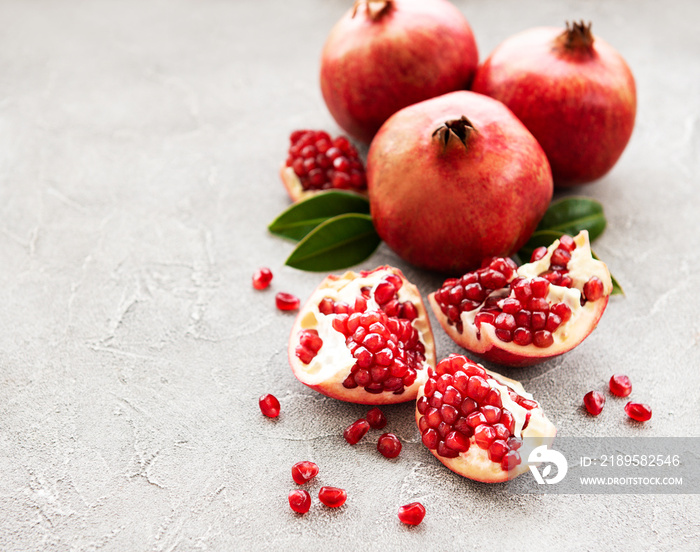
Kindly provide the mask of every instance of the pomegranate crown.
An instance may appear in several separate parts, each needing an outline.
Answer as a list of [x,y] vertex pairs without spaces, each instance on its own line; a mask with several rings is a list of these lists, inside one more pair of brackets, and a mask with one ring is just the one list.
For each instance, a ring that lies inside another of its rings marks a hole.
[[351,17],[354,18],[361,6],[365,6],[365,11],[371,20],[375,21],[381,18],[394,8],[394,4],[393,0],[356,0],[353,9]]
[[443,144],[443,148],[446,148],[451,138],[455,137],[467,148],[467,140],[472,132],[477,132],[476,129],[466,116],[462,115],[459,119],[449,120],[439,127],[432,133],[432,137],[437,137]]
[[594,41],[594,37],[591,31],[592,26],[591,22],[586,23],[582,20],[579,22],[566,22],[566,30],[557,38],[565,50],[573,51],[581,51],[592,52],[592,48]]

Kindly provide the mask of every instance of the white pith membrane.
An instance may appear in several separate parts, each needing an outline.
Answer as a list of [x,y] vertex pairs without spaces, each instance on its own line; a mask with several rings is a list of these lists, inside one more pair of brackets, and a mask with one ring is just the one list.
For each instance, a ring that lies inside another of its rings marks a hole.
[[[440,456],[436,450],[429,449],[434,456],[447,467],[454,472],[474,480],[491,483],[502,482],[515,478],[528,470],[527,461],[530,452],[540,445],[551,445],[556,434],[556,427],[545,415],[543,409],[530,393],[526,392],[521,383],[486,369],[479,364],[491,378],[486,380],[490,387],[499,390],[503,409],[512,412],[515,422],[513,436],[523,441],[518,451],[522,461],[509,471],[503,469],[500,462],[493,462],[489,457],[488,449],[481,448],[476,442],[474,434],[469,438],[470,448],[453,458]],[[537,407],[529,410],[512,400],[508,392],[509,388],[521,397],[537,402]],[[418,391],[417,400],[424,395],[424,385]],[[417,424],[422,416],[417,409],[415,414]],[[524,430],[526,416],[529,411],[530,419]]]
[[[297,317],[291,332],[288,353],[291,366],[296,377],[303,383],[328,396],[351,402],[366,404],[388,404],[414,400],[419,388],[426,380],[428,366],[435,366],[435,348],[428,315],[417,287],[406,280],[401,271],[392,267],[380,267],[370,272],[361,274],[349,271],[340,276],[332,275],[327,277],[311,295]],[[325,298],[345,302],[352,306],[356,298],[362,295],[362,287],[371,287],[366,312],[380,309],[374,298],[374,290],[387,274],[394,274],[400,277],[403,283],[397,293],[398,301],[411,301],[419,314],[410,324],[418,331],[419,337],[425,348],[425,359],[416,373],[416,380],[400,394],[387,391],[372,395],[359,386],[353,389],[344,387],[343,383],[356,361],[347,346],[345,335],[332,327],[335,314],[326,315],[320,312],[319,303]],[[295,349],[299,342],[299,331],[315,329],[324,343],[309,364],[302,362],[296,354]]]
[[296,202],[307,198],[322,190],[305,190],[302,185],[301,181],[292,168],[285,165],[283,165],[280,170],[280,176],[291,199]]
[[[480,308],[459,313],[464,328],[461,334],[456,326],[448,322],[435,298],[435,293],[429,294],[429,301],[442,327],[455,342],[469,351],[482,355],[486,359],[505,364],[520,365],[531,364],[563,353],[573,348],[583,341],[597,324],[604,311],[613,288],[611,276],[605,263],[592,257],[587,230],[583,230],[574,238],[575,248],[571,253],[571,260],[567,263],[568,273],[572,280],[571,288],[550,284],[546,298],[550,304],[564,302],[571,310],[571,318],[562,324],[552,333],[553,344],[544,348],[532,344],[523,346],[513,342],[504,342],[497,337],[495,326],[483,322],[478,330],[474,322],[477,315],[481,312]],[[540,260],[522,265],[517,270],[517,276],[531,279],[549,270],[551,256],[561,241],[556,239],[547,249],[547,253]],[[581,290],[587,281],[596,275],[603,284],[603,296],[595,301],[587,301],[581,306]],[[514,293],[509,287],[491,292],[488,296],[514,297]],[[512,354],[516,359],[510,362],[502,357]],[[518,362],[517,357],[523,357],[523,362]]]

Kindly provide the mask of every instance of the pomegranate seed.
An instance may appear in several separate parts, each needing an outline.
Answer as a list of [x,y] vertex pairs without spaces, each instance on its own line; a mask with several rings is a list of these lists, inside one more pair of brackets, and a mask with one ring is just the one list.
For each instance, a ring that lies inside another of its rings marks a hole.
[[273,277],[273,275],[270,269],[263,267],[254,273],[252,280],[254,288],[260,290],[267,288],[270,284]]
[[387,458],[396,458],[400,453],[403,446],[397,436],[391,433],[384,433],[378,438],[377,449],[381,454]]
[[268,417],[273,418],[279,416],[280,412],[280,404],[277,398],[271,394],[264,394],[259,399],[259,406],[263,414]]
[[359,419],[346,428],[343,434],[345,439],[349,444],[354,445],[358,443],[364,436],[369,431],[370,427],[369,423],[364,419]]
[[621,374],[616,374],[611,377],[609,383],[609,387],[612,394],[619,397],[626,397],[630,395],[632,390],[632,385],[630,380],[628,376]]
[[585,407],[589,413],[593,416],[598,416],[602,412],[605,402],[605,398],[602,394],[597,391],[591,391],[584,395],[583,400]]
[[347,494],[345,490],[339,488],[324,486],[319,491],[318,496],[320,501],[325,505],[332,508],[337,508],[341,506],[346,502]]
[[510,450],[503,458],[501,462],[501,466],[504,471],[509,471],[514,469],[521,462],[521,458],[519,453],[515,450]]
[[420,524],[424,518],[426,513],[426,510],[424,506],[418,502],[413,502],[399,508],[398,513],[399,520],[405,524],[415,526]]
[[300,300],[295,296],[291,294],[283,292],[279,292],[275,297],[276,305],[279,310],[286,311],[290,311],[298,309],[300,305]]
[[625,405],[624,409],[628,416],[634,420],[641,422],[647,421],[651,418],[652,414],[651,407],[645,404],[641,403],[636,403],[630,402]]
[[318,466],[314,463],[310,461],[302,461],[292,465],[292,479],[298,484],[303,484],[314,478],[318,474],[319,470]]
[[[376,429],[381,429],[385,427],[387,423],[387,419],[383,413],[378,407],[374,407],[367,413],[366,418],[371,428]],[[427,399],[426,402],[427,405]]]
[[603,296],[604,290],[603,284],[601,280],[597,277],[593,275],[584,285],[583,290],[586,301],[595,301],[599,299]]
[[547,248],[543,246],[536,248],[533,252],[531,256],[530,262],[535,262],[541,259],[545,256],[547,252]]
[[310,508],[311,502],[311,498],[308,492],[309,491],[297,489],[290,492],[288,496],[289,504],[292,510],[300,514],[304,514],[308,512]]

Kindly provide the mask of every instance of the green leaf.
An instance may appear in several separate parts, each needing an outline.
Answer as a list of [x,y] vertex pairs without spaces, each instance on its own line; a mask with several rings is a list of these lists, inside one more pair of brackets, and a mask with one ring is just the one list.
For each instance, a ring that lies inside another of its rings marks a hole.
[[569,197],[552,202],[538,226],[536,231],[551,230],[575,236],[582,230],[588,230],[591,243],[604,232],[606,221],[601,203],[593,199],[582,197]]
[[371,216],[366,214],[346,213],[329,219],[319,225],[298,243],[295,249],[286,261],[286,265],[303,270],[324,272],[342,269],[358,264],[370,256],[376,249],[381,241],[373,226]]
[[360,213],[369,214],[369,201],[363,196],[351,192],[329,191],[314,195],[302,201],[295,203],[278,216],[268,227],[269,231],[274,234],[297,241],[301,239],[323,222],[335,216],[347,213]]

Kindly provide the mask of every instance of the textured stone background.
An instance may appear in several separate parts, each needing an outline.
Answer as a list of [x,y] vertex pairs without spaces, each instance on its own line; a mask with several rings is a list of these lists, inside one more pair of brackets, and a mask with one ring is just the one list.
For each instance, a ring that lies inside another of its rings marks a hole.
[[[0,381],[0,550],[90,550],[425,549],[552,549],[686,550],[697,549],[700,505],[696,496],[512,496],[505,489],[472,482],[446,471],[420,444],[409,404],[386,408],[391,427],[405,443],[397,460],[387,462],[375,451],[376,432],[352,449],[342,439],[341,430],[367,410],[317,395],[294,380],[286,361],[286,342],[293,316],[274,310],[274,292],[284,290],[306,297],[321,277],[282,266],[292,245],[267,234],[265,225],[289,203],[277,175],[291,129],[307,127],[339,131],[324,107],[317,83],[318,57],[327,32],[351,0],[121,0],[1,0],[0,5]],[[609,176],[577,192],[603,201],[610,226],[594,247],[626,289],[626,298],[614,297],[597,331],[578,350],[531,370],[507,370],[539,398],[563,435],[699,436],[698,218],[700,155],[700,6],[696,1],[491,1],[461,0],[455,2],[470,20],[483,56],[512,33],[536,25],[562,25],[567,18],[593,20],[595,32],[622,51],[637,77],[639,104],[637,127],[627,151]],[[300,519],[287,506],[291,464],[302,459],[316,460],[322,471],[311,492],[323,484],[347,487],[350,500],[339,512],[315,506]],[[634,381],[634,397],[652,404],[655,417],[643,427],[625,422],[621,402],[610,400],[599,420],[585,417],[579,407],[584,392],[603,386],[613,371],[627,372]],[[440,279],[406,265],[384,246],[363,267],[397,264],[427,293]],[[409,530],[395,519],[398,505],[420,499],[430,511],[421,527]],[[256,398],[266,391],[279,396],[284,411],[276,422],[261,417]],[[256,293],[249,284],[252,272],[268,264],[276,274],[271,290]],[[439,356],[456,350],[437,327]]]

